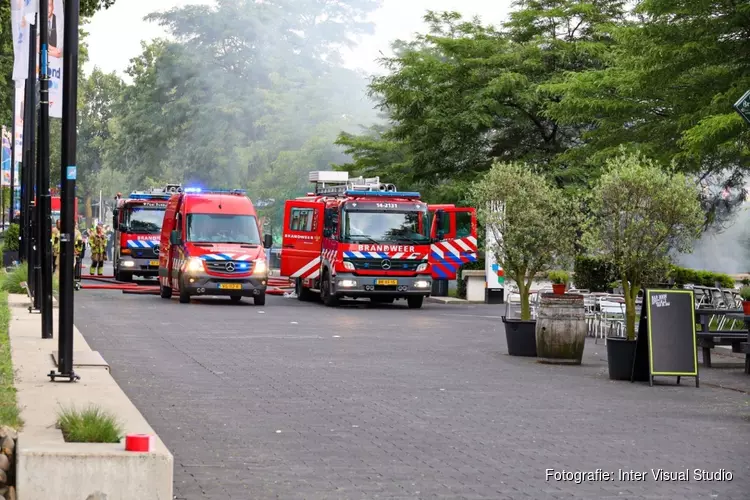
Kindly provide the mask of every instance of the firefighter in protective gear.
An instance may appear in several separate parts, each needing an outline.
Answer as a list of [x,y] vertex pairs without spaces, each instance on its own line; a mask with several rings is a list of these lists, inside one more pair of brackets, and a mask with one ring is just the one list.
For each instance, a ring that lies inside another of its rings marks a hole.
[[103,266],[106,259],[106,236],[103,231],[102,225],[98,225],[94,234],[89,239],[89,243],[91,250],[91,257],[92,261],[90,273],[92,275],[96,274],[101,275],[103,274]]
[[59,218],[52,229],[52,235],[51,239],[52,243],[53,259],[53,273],[56,272],[59,264],[60,244],[60,234],[61,222]]

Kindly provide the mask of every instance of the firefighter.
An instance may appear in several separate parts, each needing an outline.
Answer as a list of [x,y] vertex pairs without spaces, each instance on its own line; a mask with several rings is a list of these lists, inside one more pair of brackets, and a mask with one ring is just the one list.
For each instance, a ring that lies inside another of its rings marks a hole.
[[78,227],[78,225],[76,222],[75,231],[75,239],[74,250],[75,254],[74,265],[74,273],[75,279],[79,278],[79,266],[82,259],[85,248],[85,243],[81,232]]
[[60,242],[60,234],[61,222],[59,218],[52,229],[52,239],[53,261],[53,273],[57,272],[58,264],[59,266]]
[[106,259],[106,236],[103,231],[103,227],[100,223],[96,228],[96,230],[89,239],[89,245],[91,249],[91,267],[90,274],[92,275],[96,274],[101,275],[103,274],[103,266]]

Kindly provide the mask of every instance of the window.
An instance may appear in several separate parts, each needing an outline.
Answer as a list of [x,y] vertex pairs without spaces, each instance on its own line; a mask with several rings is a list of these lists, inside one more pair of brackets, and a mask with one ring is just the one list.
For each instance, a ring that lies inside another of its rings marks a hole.
[[337,207],[325,208],[325,219],[324,228],[328,235],[334,236],[337,234],[338,222],[338,211]]
[[134,207],[125,213],[126,218],[125,223],[128,232],[140,234],[155,234],[161,231],[165,210],[165,208],[148,208]]
[[394,243],[421,244],[428,243],[429,239],[423,227],[420,231],[419,222],[421,212],[379,212],[350,210],[346,209],[342,218],[342,233],[345,241],[360,243]]
[[187,214],[187,241],[196,242],[227,243],[259,245],[261,241],[259,232],[257,219],[253,216],[247,215],[203,214]]
[[305,232],[313,232],[316,228],[317,225],[315,220],[315,210],[311,208],[292,208],[290,216],[290,225],[289,229],[292,231]]
[[455,212],[456,228],[456,238],[464,238],[472,235],[472,216],[471,212]]

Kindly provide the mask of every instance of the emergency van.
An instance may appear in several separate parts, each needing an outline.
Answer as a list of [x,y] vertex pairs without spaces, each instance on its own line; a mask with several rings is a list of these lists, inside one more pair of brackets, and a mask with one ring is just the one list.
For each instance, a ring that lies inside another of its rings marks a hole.
[[161,252],[159,258],[159,278],[161,297],[167,299],[177,292],[180,303],[189,303],[191,296],[229,296],[233,302],[240,302],[243,297],[252,297],[256,305],[265,305],[268,273],[265,248],[270,248],[272,244],[271,235],[266,235],[261,242],[261,230],[253,204],[243,190],[205,190],[198,188],[186,188],[181,192],[173,195],[168,202],[161,233]]
[[115,279],[121,281],[132,281],[134,275],[145,277],[154,277],[158,276],[159,260],[159,243],[162,224],[168,200],[173,193],[181,191],[180,184],[170,184],[164,188],[133,192],[126,198],[119,199],[113,212],[113,263]]
[[304,301],[319,297],[328,306],[336,306],[341,298],[369,298],[372,302],[390,303],[397,299],[406,299],[409,308],[420,308],[431,290],[434,279],[451,279],[460,265],[477,260],[476,211],[472,208],[459,208],[452,205],[428,206],[417,192],[399,192],[394,184],[381,183],[379,178],[349,178],[347,172],[318,171],[310,173],[309,180],[315,184],[315,190],[304,197],[286,201],[281,259],[281,274],[293,279],[298,299]]

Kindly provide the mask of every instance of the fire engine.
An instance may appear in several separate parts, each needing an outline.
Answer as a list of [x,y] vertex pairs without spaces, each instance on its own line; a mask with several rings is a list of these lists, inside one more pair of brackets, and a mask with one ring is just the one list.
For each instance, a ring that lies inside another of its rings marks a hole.
[[303,197],[286,201],[281,258],[281,274],[293,279],[298,300],[308,301],[317,296],[328,306],[336,306],[342,297],[367,298],[374,302],[390,303],[397,299],[406,299],[409,308],[421,308],[425,297],[430,296],[433,280],[455,279],[458,266],[477,259],[476,212],[473,208],[461,208],[450,205],[429,205],[423,202],[419,192],[399,192],[394,184],[381,183],[379,178],[349,178],[347,172],[317,171],[310,173],[309,179],[315,186],[315,190]]
[[168,200],[172,194],[182,190],[179,184],[170,184],[164,188],[133,192],[126,198],[120,198],[113,212],[114,245],[113,264],[116,279],[122,281],[132,281],[133,276],[153,277],[158,276],[161,227]]
[[[56,224],[57,220],[59,220],[61,215],[61,197],[58,195],[53,195],[50,197],[51,219],[52,227]],[[75,198],[75,214],[77,219],[79,213],[78,210],[78,198]]]

